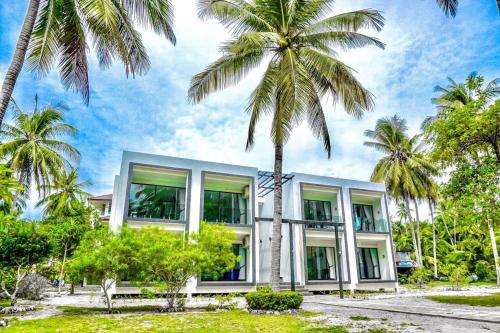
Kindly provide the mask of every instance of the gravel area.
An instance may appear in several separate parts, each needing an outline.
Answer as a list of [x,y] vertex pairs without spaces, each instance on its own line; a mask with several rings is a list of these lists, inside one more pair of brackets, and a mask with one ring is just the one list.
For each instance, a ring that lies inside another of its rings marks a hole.
[[[466,320],[447,319],[425,316],[404,314],[365,309],[356,309],[327,305],[305,303],[304,310],[316,311],[326,313],[323,316],[314,318],[312,320],[324,320],[331,324],[348,326],[350,332],[365,332],[371,328],[384,328],[390,332],[412,333],[415,332],[428,332],[457,333],[461,332],[474,333],[485,333],[500,332],[500,324],[483,323]],[[365,317],[370,318],[367,320],[352,320],[351,317]]]

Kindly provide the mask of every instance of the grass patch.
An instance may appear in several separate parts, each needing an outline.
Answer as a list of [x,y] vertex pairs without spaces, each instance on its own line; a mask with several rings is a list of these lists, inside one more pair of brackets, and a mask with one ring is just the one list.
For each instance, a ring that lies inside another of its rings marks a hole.
[[0,307],[7,307],[11,305],[9,304],[11,304],[9,299],[0,299]]
[[305,318],[315,317],[320,315],[322,314],[321,312],[309,311],[303,311],[299,313],[299,316]]
[[500,293],[493,294],[482,296],[431,296],[425,297],[431,300],[438,302],[452,304],[460,304],[476,306],[487,306],[489,307],[500,306]]
[[104,332],[124,333],[133,332],[184,332],[207,333],[238,332],[262,332],[295,333],[301,332],[314,333],[348,333],[343,327],[327,327],[301,320],[298,316],[284,315],[280,316],[270,315],[252,315],[240,310],[216,313],[203,312],[199,313],[194,312],[190,313],[162,314],[156,313],[146,314],[137,312],[145,309],[140,307],[132,307],[136,312],[131,309],[130,313],[123,315],[106,315],[90,311],[64,306],[62,315],[44,319],[15,321],[1,332],[3,333],[41,333],[56,332],[60,333],[67,332],[73,333]]
[[365,316],[351,316],[349,317],[351,320],[358,321],[366,321],[373,320],[369,317]]

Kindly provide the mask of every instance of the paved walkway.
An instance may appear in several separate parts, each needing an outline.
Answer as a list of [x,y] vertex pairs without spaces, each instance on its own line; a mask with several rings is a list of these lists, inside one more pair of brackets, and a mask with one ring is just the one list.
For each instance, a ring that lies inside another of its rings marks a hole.
[[315,296],[310,298],[305,298],[305,303],[328,305],[333,305],[339,307],[366,309],[408,314],[455,319],[463,319],[481,322],[486,322],[500,324],[500,307],[483,307],[463,305],[439,303],[432,301],[422,297],[399,297],[395,296],[391,298],[377,299],[347,299],[341,300],[337,297],[327,296]]

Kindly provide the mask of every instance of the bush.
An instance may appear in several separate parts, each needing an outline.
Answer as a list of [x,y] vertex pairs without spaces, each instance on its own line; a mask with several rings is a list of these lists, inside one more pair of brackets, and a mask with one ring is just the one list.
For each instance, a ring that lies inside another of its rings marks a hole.
[[297,292],[290,291],[286,292],[273,292],[266,289],[261,289],[261,290],[249,293],[245,296],[247,304],[250,309],[257,310],[271,310],[282,311],[290,309],[299,309],[303,301],[303,295]]

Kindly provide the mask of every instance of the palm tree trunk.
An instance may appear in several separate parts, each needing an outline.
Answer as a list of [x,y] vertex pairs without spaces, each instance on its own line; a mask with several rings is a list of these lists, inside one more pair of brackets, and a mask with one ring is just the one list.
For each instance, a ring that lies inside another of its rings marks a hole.
[[282,143],[275,143],[275,150],[274,173],[274,207],[273,226],[271,244],[271,272],[270,283],[273,291],[279,291],[280,277],[281,242],[282,207],[282,173],[283,151],[283,147]]
[[417,244],[420,261],[418,265],[423,266],[423,262],[421,246],[421,240],[420,223],[419,216],[418,205],[416,200],[414,197],[413,201],[415,206],[416,218],[417,232],[416,230],[417,238]]
[[436,233],[434,220],[433,213],[433,206],[431,200],[428,200],[428,201],[430,212],[432,226],[433,246],[433,257],[434,275],[434,279],[438,279],[437,259],[437,252]]
[[495,1],[497,2],[497,6],[500,14],[500,0]]
[[405,199],[406,203],[406,207],[408,216],[408,222],[409,222],[412,239],[413,247],[415,252],[417,265],[419,265],[420,261],[415,232],[413,221],[411,214],[409,200],[407,196]]
[[18,77],[22,69],[31,36],[38,12],[40,0],[30,0],[18,40],[13,58],[5,76],[0,94],[0,125],[1,125],[15,85]]
[[495,233],[492,225],[490,220],[488,218],[488,220],[487,224],[492,246],[493,253],[495,264],[496,273],[497,279],[497,286],[499,286],[500,288],[500,267],[499,256],[496,242]]
[[62,262],[59,277],[58,290],[58,294],[60,294],[62,289],[62,283],[64,275],[64,268],[66,260],[67,254],[67,244],[66,242],[64,249],[63,261]]

